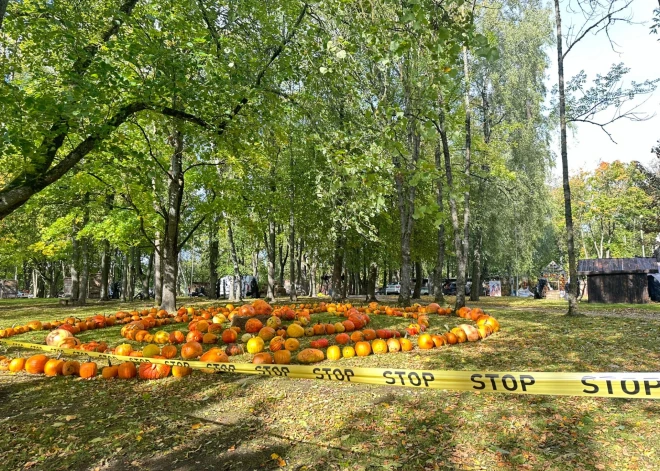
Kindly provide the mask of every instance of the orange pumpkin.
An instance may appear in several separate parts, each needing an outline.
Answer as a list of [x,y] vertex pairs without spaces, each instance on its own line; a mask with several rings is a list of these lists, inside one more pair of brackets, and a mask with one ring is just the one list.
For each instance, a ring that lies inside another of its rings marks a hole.
[[351,333],[350,339],[355,343],[357,343],[363,341],[364,339],[363,335],[361,331],[355,331]]
[[174,331],[169,334],[169,342],[173,344],[180,344],[184,342],[185,340],[185,335],[180,331]]
[[164,378],[168,376],[172,368],[168,365],[161,364],[141,363],[139,367],[138,374],[141,379],[150,380],[155,380]]
[[274,360],[276,364],[289,364],[291,360],[291,353],[289,350],[283,349],[285,350],[279,350],[275,352],[274,353]]
[[178,378],[188,376],[192,373],[193,369],[189,367],[181,366],[173,366],[172,369],[172,376]]
[[430,349],[434,348],[435,345],[432,338],[430,334],[423,334],[419,336],[418,341],[418,346],[422,349]]
[[15,373],[23,370],[25,366],[26,361],[25,358],[13,358],[9,364],[8,369],[11,372]]
[[95,377],[98,372],[98,365],[94,362],[85,362],[80,365],[79,374],[81,378],[89,379]]
[[255,364],[271,364],[273,363],[273,359],[272,355],[268,352],[264,352],[260,353],[257,353],[254,357],[252,363]]
[[25,364],[25,369],[27,373],[32,374],[40,374],[44,372],[44,368],[46,363],[49,359],[46,355],[41,354],[37,354],[28,358]]
[[74,360],[70,361],[65,361],[62,366],[62,375],[64,376],[68,376],[75,375],[79,374],[80,363],[77,361]]
[[221,338],[224,343],[229,344],[234,343],[236,342],[238,338],[238,334],[235,330],[231,329],[226,329],[222,334]]
[[121,379],[130,379],[136,377],[137,371],[135,364],[132,362],[125,362],[120,364],[118,368],[118,377]]
[[118,366],[107,366],[102,369],[102,370],[101,374],[104,380],[105,379],[111,379],[117,377],[118,373]]
[[355,349],[357,356],[368,356],[371,352],[371,344],[368,342],[364,341],[356,342]]
[[263,327],[263,323],[259,320],[255,318],[248,320],[245,325],[245,331],[248,333],[256,333],[260,331]]
[[64,361],[59,359],[49,359],[44,366],[44,374],[47,376],[57,376],[62,374],[62,369]]
[[398,340],[400,341],[401,351],[410,351],[413,349],[413,345],[409,338],[402,338]]
[[168,359],[174,358],[177,355],[178,351],[176,346],[174,345],[167,345],[161,348],[161,355]]
[[295,338],[290,338],[285,341],[285,349],[291,352],[297,351],[300,347],[300,345],[299,341]]
[[191,341],[183,345],[181,349],[181,354],[182,358],[186,359],[190,359],[197,358],[202,354],[203,350],[201,344],[195,341]]

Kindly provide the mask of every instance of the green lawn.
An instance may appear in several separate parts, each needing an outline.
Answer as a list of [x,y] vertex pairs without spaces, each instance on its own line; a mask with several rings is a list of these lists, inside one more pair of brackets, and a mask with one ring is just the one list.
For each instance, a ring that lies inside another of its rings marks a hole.
[[[328,382],[194,372],[192,376],[179,380],[172,378],[154,382],[86,380],[48,377],[0,373],[0,469],[89,469],[116,470],[141,469],[232,469],[353,470],[520,469],[549,470],[660,469],[657,441],[660,431],[660,405],[659,401],[549,396],[521,396],[487,393],[423,390]],[[582,305],[587,317],[565,318],[561,302],[488,298],[477,304],[499,320],[503,330],[483,341],[438,349],[340,360],[341,365],[428,369],[523,371],[660,371],[660,305]],[[35,319],[49,320],[74,315],[81,318],[97,312],[113,312],[130,306],[115,303],[71,309],[40,300],[4,300],[0,302],[0,328]],[[81,333],[81,339],[107,340],[112,346],[122,341],[116,328]],[[372,326],[405,327],[407,320],[373,315]],[[441,331],[463,320],[431,317],[431,331]],[[20,335],[14,339],[43,342],[44,332]],[[10,348],[9,355],[21,354],[20,350]],[[319,319],[333,319],[324,313]]]

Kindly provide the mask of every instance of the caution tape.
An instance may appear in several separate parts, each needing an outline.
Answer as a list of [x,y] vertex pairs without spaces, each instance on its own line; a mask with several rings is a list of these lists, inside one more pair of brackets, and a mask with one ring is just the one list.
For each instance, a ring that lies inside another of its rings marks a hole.
[[7,340],[0,340],[3,345],[34,350],[46,351],[56,354],[141,363],[145,362],[173,366],[183,366],[195,369],[210,369],[218,372],[331,381],[405,387],[467,391],[498,392],[516,394],[558,395],[596,397],[660,399],[660,372],[638,373],[520,372],[448,371],[438,370],[422,370],[328,366],[286,365],[272,365],[241,363],[221,363],[167,359],[159,359],[118,355],[73,349],[63,349],[58,347]]

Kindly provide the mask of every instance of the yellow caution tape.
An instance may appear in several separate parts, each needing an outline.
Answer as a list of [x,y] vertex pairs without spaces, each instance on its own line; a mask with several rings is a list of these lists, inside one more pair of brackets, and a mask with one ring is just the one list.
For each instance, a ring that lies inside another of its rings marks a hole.
[[195,369],[212,369],[218,372],[336,381],[355,383],[421,388],[510,393],[515,394],[563,395],[574,396],[660,399],[660,372],[630,373],[502,372],[422,370],[328,366],[286,365],[273,365],[238,363],[221,363],[168,359],[160,359],[126,356],[72,349],[66,349],[50,346],[6,340],[0,340],[4,345],[51,352],[57,354],[123,361],[142,362],[189,367]]

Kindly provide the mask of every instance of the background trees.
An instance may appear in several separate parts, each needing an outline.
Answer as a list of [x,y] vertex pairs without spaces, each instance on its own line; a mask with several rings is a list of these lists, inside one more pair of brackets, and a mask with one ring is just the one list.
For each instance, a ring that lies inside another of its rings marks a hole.
[[[1,25],[2,51],[0,187],[0,278],[19,278],[21,287],[41,296],[55,296],[66,287],[78,303],[86,302],[88,285],[100,283],[100,298],[150,296],[168,311],[197,281],[214,285],[220,277],[232,277],[230,298],[245,296],[240,279],[254,275],[268,299],[281,295],[285,284],[290,298],[322,291],[337,299],[356,293],[372,300],[378,289],[393,281],[401,282],[400,303],[410,304],[428,280],[430,292],[440,301],[445,278],[457,278],[457,307],[465,303],[467,279],[476,287],[490,276],[532,275],[564,249],[555,216],[548,177],[552,162],[548,135],[554,118],[544,113],[546,50],[552,41],[551,13],[539,2],[369,2],[231,2],[223,6],[203,0],[181,4],[129,0],[90,3],[80,10],[47,1],[9,4]],[[599,173],[579,176],[573,184],[595,203],[576,212],[582,245],[591,253],[628,253],[642,237],[650,245],[653,215],[647,211],[653,171],[619,164]],[[652,81],[625,89],[618,87],[627,69],[618,65],[588,88],[583,74],[566,82],[563,93],[565,121],[594,121],[599,111],[655,88]],[[610,217],[608,210],[623,205],[624,210]],[[477,300],[481,289],[472,289],[471,298]]]

